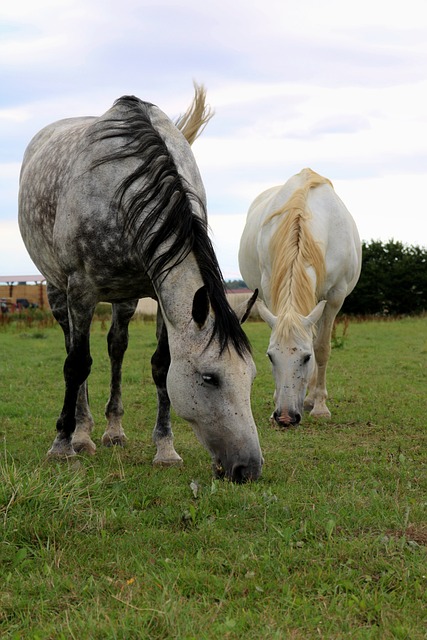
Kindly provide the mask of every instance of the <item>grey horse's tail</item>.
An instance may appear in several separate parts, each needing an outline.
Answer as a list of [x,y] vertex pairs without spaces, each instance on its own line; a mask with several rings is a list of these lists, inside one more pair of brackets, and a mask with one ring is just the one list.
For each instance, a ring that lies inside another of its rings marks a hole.
[[175,124],[185,137],[189,143],[191,145],[202,132],[209,121],[213,117],[214,112],[209,105],[206,105],[206,91],[205,87],[194,82],[195,95],[191,104],[184,114],[180,116],[176,121]]

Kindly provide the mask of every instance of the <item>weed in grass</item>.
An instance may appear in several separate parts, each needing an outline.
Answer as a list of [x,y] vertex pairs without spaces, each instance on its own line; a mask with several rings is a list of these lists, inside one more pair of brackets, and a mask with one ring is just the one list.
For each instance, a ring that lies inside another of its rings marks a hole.
[[[350,323],[348,316],[344,316],[343,318],[339,318],[339,320],[335,320],[333,325],[331,337],[331,345],[332,349],[343,348],[346,340],[349,327]],[[342,323],[342,332],[341,336],[337,335],[337,329]]]

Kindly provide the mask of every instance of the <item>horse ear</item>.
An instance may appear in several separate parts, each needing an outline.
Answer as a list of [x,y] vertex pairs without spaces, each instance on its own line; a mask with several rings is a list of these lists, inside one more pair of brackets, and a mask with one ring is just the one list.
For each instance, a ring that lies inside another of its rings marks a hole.
[[197,290],[194,296],[192,308],[192,317],[195,323],[198,325],[199,329],[202,329],[205,324],[208,317],[210,304],[207,290],[206,286],[202,286],[201,288]]
[[255,303],[258,295],[258,289],[255,289],[253,295],[246,301],[239,306],[236,311],[236,314],[241,324],[242,324],[246,321],[250,314],[251,310]]
[[318,322],[323,314],[324,308],[327,302],[326,300],[321,300],[316,306],[310,314],[303,319],[304,326],[308,329]]
[[272,313],[270,312],[263,302],[259,300],[257,303],[257,306],[260,316],[270,327],[272,330],[275,326],[277,321],[277,317]]

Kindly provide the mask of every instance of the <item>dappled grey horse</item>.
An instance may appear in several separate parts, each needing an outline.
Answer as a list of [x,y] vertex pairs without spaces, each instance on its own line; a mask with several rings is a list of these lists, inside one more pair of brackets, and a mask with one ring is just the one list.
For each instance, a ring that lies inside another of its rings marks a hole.
[[112,323],[107,339],[112,372],[110,394],[106,409],[107,427],[102,439],[103,444],[124,444],[125,436],[122,425],[121,367],[128,340],[128,325],[140,297],[152,297],[158,301],[157,348],[152,358],[152,372],[158,395],[158,411],[153,436],[157,449],[154,463],[173,464],[182,461],[174,449],[170,418],[170,402],[177,413],[191,424],[198,438],[211,455],[215,473],[239,482],[260,477],[262,457],[250,403],[250,393],[255,370],[248,342],[238,318],[227,302],[222,277],[207,231],[206,202],[204,188],[189,144],[209,117],[196,106],[204,103],[204,90],[196,87],[195,100],[177,127],[158,107],[132,96],[121,97],[102,117],[85,117],[62,120],[44,128],[31,140],[24,157],[20,178],[19,219],[21,234],[31,257],[46,279],[51,310],[64,331],[67,355],[64,363],[65,397],[50,455],[68,457],[79,451],[96,452],[91,436],[93,421],[88,405],[86,381],[92,364],[89,345],[90,324],[98,301],[112,302]]

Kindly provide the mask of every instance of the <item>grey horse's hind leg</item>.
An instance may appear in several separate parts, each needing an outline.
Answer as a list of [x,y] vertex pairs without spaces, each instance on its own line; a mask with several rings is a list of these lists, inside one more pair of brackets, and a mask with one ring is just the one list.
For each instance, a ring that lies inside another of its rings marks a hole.
[[108,335],[108,350],[110,359],[111,371],[110,396],[106,406],[105,413],[107,420],[107,426],[102,438],[102,444],[106,446],[119,445],[124,446],[126,439],[121,420],[124,413],[121,391],[122,367],[123,360],[128,344],[128,327],[137,305],[139,299],[134,299],[126,302],[113,304],[112,323]]
[[157,329],[156,333],[158,342],[157,348],[151,359],[153,379],[156,385],[158,400],[158,406],[156,424],[153,431],[153,440],[157,448],[157,452],[152,464],[168,466],[182,463],[182,459],[175,450],[173,443],[173,435],[171,427],[170,414],[170,402],[166,386],[166,380],[168,371],[170,364],[170,356],[167,332],[159,307],[157,314]]
[[[82,295],[77,294],[75,308],[70,310],[67,294],[57,289],[48,283],[47,290],[49,302],[54,316],[60,325],[64,333],[67,356],[64,364],[65,392],[63,408],[57,423],[57,435],[48,455],[68,456],[75,455],[76,451],[85,451],[91,454],[95,453],[96,447],[90,437],[93,426],[93,419],[89,409],[87,389],[87,378],[90,372],[92,361],[89,348],[89,331],[94,309],[94,302],[88,297],[85,302]],[[80,290],[81,284],[77,282],[76,291]]]

